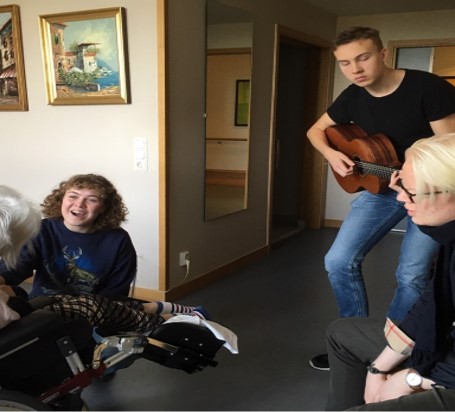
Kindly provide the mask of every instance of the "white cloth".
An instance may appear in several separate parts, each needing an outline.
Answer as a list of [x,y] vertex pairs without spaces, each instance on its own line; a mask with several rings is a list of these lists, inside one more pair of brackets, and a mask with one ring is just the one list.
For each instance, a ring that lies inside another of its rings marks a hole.
[[234,354],[238,354],[238,339],[236,334],[227,328],[215,322],[202,319],[197,316],[182,315],[178,315],[168,319],[165,323],[178,323],[180,322],[189,323],[206,327],[212,332],[215,337],[221,340],[224,340],[225,342],[223,346],[227,349]]
[[7,325],[13,321],[20,319],[20,315],[9,307],[6,302],[8,301],[9,297],[6,293],[0,290],[0,329],[4,328]]

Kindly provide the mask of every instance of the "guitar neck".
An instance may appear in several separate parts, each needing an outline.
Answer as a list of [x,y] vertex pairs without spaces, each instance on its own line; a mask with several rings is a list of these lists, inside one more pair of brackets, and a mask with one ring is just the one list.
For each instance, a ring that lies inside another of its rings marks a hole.
[[360,160],[354,160],[354,164],[355,163],[358,170],[361,174],[365,174],[372,175],[384,178],[390,179],[392,173],[400,169],[397,168],[389,167],[390,166],[385,166],[373,163]]

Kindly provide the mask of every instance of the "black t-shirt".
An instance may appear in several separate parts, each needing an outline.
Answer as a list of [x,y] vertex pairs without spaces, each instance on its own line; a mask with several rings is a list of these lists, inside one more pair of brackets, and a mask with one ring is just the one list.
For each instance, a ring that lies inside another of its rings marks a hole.
[[432,136],[434,134],[428,122],[439,120],[455,112],[455,87],[445,80],[431,73],[407,69],[404,78],[398,88],[392,93],[383,97],[374,97],[364,88],[353,84],[345,89],[326,111],[332,120],[341,125],[353,122],[362,128],[367,134],[382,133],[389,137],[395,148],[399,159],[403,161],[404,151],[418,139]]

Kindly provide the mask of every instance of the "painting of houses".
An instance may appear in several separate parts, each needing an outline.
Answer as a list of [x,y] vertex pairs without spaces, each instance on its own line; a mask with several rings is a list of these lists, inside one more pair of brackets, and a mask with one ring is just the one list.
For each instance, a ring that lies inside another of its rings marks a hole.
[[[48,16],[41,16],[41,27],[47,71],[49,100],[51,104],[77,104],[122,103],[127,100],[126,75],[126,67],[122,41],[123,37],[119,35],[119,26],[122,30],[121,8],[97,11]],[[120,96],[120,101],[108,99]]]
[[0,111],[4,111],[8,110],[15,111],[26,111],[28,108],[23,55],[20,23],[19,8],[17,5],[0,6]]
[[[96,42],[90,41],[90,37],[107,38],[111,32],[115,35],[115,25],[113,31],[104,31],[109,25],[108,21],[96,20],[96,25],[92,24],[92,30],[87,32],[87,25],[82,22],[56,23],[51,24],[52,52],[57,89],[57,93],[89,93],[114,94],[119,92],[118,64],[115,60],[108,63],[101,63],[101,57],[103,50],[103,41]],[[69,34],[73,40],[69,45],[65,45],[65,34]],[[109,39],[108,44],[112,44],[112,39]]]
[[0,18],[3,22],[0,28],[0,52],[1,56],[0,63],[0,104],[4,104],[17,103],[19,98],[16,68],[15,52],[12,28],[12,22],[11,13],[0,13]]

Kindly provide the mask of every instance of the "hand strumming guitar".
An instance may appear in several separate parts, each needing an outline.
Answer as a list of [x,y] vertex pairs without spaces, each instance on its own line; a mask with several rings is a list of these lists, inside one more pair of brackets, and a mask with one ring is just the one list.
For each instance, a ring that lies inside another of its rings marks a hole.
[[341,152],[331,148],[327,150],[324,155],[326,159],[334,171],[340,175],[340,176],[345,177],[353,174],[355,164],[348,156]]
[[353,174],[355,163],[346,155],[340,151],[334,149],[329,143],[326,136],[326,128],[336,125],[328,115],[324,114],[313,126],[308,132],[308,137],[315,148],[317,150],[321,153],[328,162],[332,169],[342,177],[344,177]]

